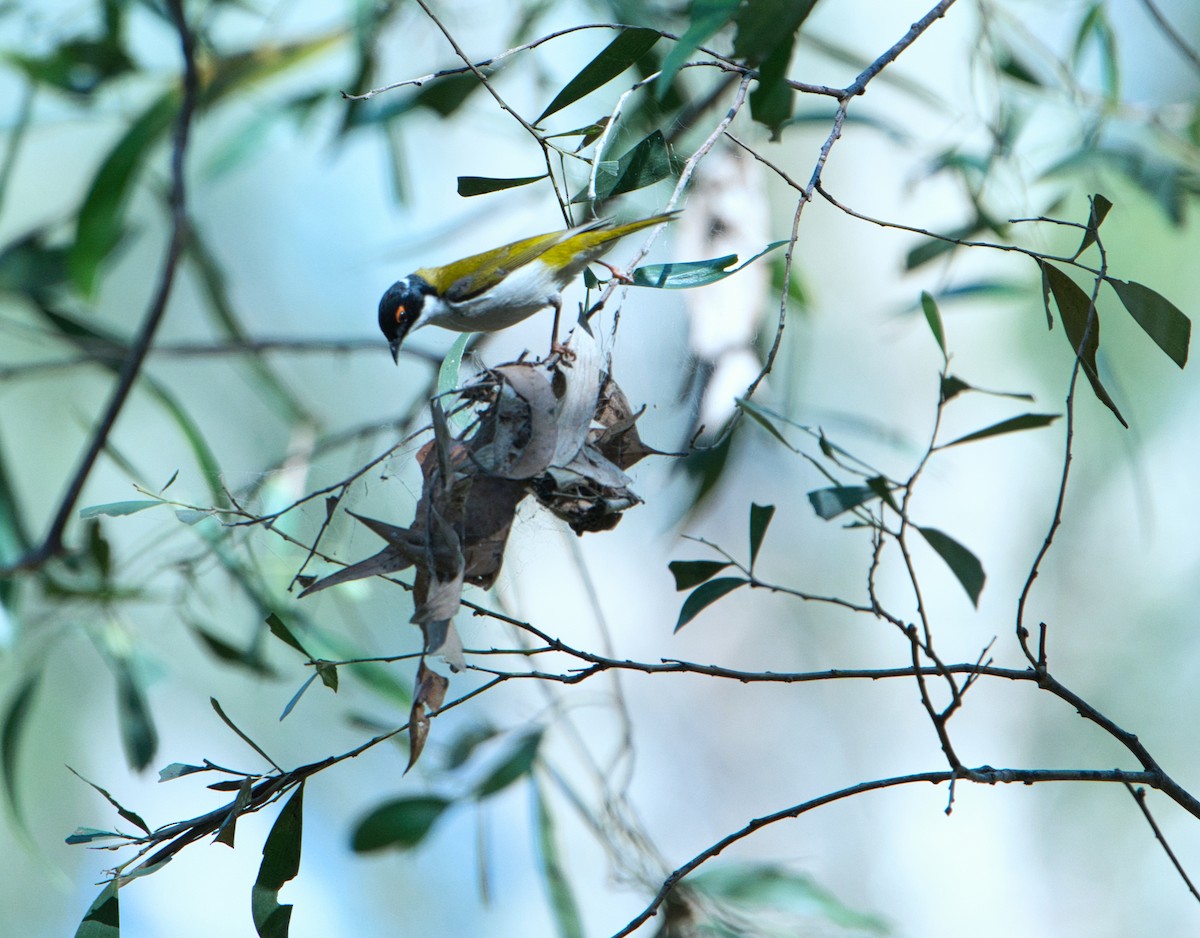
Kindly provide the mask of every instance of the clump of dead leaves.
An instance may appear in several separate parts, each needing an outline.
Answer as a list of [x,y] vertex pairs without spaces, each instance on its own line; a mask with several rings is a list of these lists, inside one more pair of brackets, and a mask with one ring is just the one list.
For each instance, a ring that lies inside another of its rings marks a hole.
[[[416,454],[424,482],[412,523],[406,527],[353,515],[387,543],[379,553],[313,583],[300,596],[356,579],[414,569],[414,622],[424,630],[424,654],[442,656],[454,672],[464,667],[462,646],[452,622],[466,584],[489,588],[497,579],[517,507],[529,496],[580,533],[613,529],[626,509],[640,503],[624,470],[655,450],[642,443],[635,425],[638,416],[604,366],[592,335],[578,327],[567,344],[568,354],[534,362],[518,361],[488,369],[457,393],[477,411],[474,422],[454,436],[439,401],[432,403],[434,438]],[[441,707],[449,680],[428,667],[421,658],[409,726],[411,768],[421,752],[428,733],[430,715]]]

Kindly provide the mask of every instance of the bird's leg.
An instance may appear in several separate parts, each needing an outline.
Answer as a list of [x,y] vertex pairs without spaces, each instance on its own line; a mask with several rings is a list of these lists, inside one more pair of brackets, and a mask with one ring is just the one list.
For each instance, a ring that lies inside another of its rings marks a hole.
[[574,361],[575,353],[568,347],[559,343],[558,338],[558,330],[562,307],[562,297],[560,295],[553,298],[552,303],[554,310],[551,343],[551,354],[559,356],[565,362]]
[[612,275],[613,279],[624,284],[630,284],[634,283],[633,279],[613,265],[603,260],[594,261],[608,269]]

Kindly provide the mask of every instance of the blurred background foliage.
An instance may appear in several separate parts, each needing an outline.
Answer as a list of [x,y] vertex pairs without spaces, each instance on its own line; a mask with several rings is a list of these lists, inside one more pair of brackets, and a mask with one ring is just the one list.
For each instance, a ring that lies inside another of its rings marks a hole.
[[[62,843],[74,828],[156,827],[226,805],[238,779],[211,794],[186,767],[211,763],[257,773],[266,765],[211,709],[209,697],[273,759],[291,766],[349,750],[407,720],[418,640],[406,594],[386,583],[362,582],[298,604],[295,583],[333,568],[307,547],[349,562],[379,546],[340,509],[404,520],[421,486],[413,457],[450,337],[421,334],[394,370],[374,324],[378,292],[408,270],[562,224],[562,202],[632,215],[661,209],[684,162],[732,105],[738,72],[686,66],[711,48],[760,74],[731,132],[772,166],[806,185],[839,103],[783,81],[844,88],[928,9],[908,2],[440,2],[433,9],[501,95],[562,150],[546,149],[498,107],[416,2],[189,2],[199,87],[186,161],[188,227],[164,323],[51,557],[38,554],[153,300],[171,230],[171,153],[183,70],[171,6],[154,0],[0,3],[0,566],[0,765],[8,803],[0,931],[60,935],[81,920],[114,856]],[[1114,206],[1102,230],[1112,277],[1145,283],[1189,314],[1200,284],[1194,202],[1200,184],[1200,11],[1188,2],[961,0],[851,104],[821,183],[843,205],[890,225],[865,223],[818,199],[805,209],[789,273],[778,250],[723,282],[718,311],[749,325],[708,352],[696,293],[633,291],[613,345],[614,367],[653,446],[679,452],[703,423],[717,446],[637,468],[638,507],[616,531],[579,541],[530,509],[519,519],[502,581],[479,604],[622,659],[690,658],[760,671],[906,664],[907,647],[869,621],[743,591],[713,604],[673,639],[680,606],[666,562],[698,554],[677,535],[698,534],[742,557],[749,503],[777,506],[758,567],[764,577],[830,595],[861,594],[868,545],[821,521],[804,495],[829,482],[788,446],[819,454],[810,426],[893,476],[912,469],[938,402],[940,354],[921,312],[922,290],[939,308],[955,374],[980,387],[1036,395],[1037,410],[1061,412],[1072,360],[1067,342],[1045,332],[1039,270],[1028,259],[924,237],[902,227],[1072,256],[1081,232],[1025,219],[1088,220],[1090,193],[1103,192]],[[435,720],[429,752],[405,779],[406,751],[391,744],[319,776],[308,793],[292,933],[421,934],[608,934],[633,917],[669,870],[749,819],[858,780],[937,765],[937,747],[906,687],[739,688],[694,678],[632,676],[570,689],[515,681]],[[953,934],[966,918],[979,935],[1185,933],[1196,916],[1189,900],[1124,792],[1040,788],[966,793],[947,823],[941,791],[891,793],[766,831],[693,879],[690,905],[668,905],[661,934]],[[1189,739],[1196,655],[1195,379],[1172,368],[1107,293],[1097,369],[1131,428],[1081,396],[1077,459],[1062,538],[1040,579],[1035,616],[1052,624],[1054,664],[1186,780],[1200,770]],[[987,590],[964,603],[962,570],[929,554],[926,601],[944,623],[943,657],[972,661],[993,636],[1011,636],[1014,602],[1049,519],[1062,458],[1060,433],[1045,429],[960,448],[937,463],[918,501],[930,524],[954,531],[987,567]],[[122,898],[126,934],[251,934],[250,885],[273,897],[260,850],[275,818],[247,815],[235,851],[197,844]],[[1117,748],[1023,688],[978,688],[960,727],[969,762],[1110,766]],[[732,182],[700,163],[693,197],[745,221],[731,247],[744,259],[789,236],[797,195],[777,172],[722,139]],[[702,261],[713,234],[686,212],[653,261]],[[976,396],[947,415],[952,439],[1012,415],[1011,401]],[[540,340],[541,320],[474,344],[468,354],[499,362]],[[470,648],[513,647],[517,639],[497,618],[459,616]],[[788,329],[754,405],[733,406],[769,353],[782,303]],[[1200,856],[1194,821],[1167,812],[1161,819],[1182,857]],[[571,81],[612,46],[612,80]],[[342,665],[317,675],[302,662],[409,655],[407,660]],[[579,30],[584,23],[620,23],[671,34]],[[344,98],[405,79],[423,79],[361,100]],[[64,762],[125,807],[121,815]],[[284,867],[295,842],[271,838]],[[456,676],[452,696],[484,681]],[[502,51],[565,33],[495,62]]]

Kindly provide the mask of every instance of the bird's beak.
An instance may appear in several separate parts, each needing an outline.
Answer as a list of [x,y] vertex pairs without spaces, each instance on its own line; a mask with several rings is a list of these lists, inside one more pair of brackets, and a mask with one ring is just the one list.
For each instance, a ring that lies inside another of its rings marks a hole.
[[390,342],[389,347],[394,361],[398,366],[398,358],[401,342],[398,338]]

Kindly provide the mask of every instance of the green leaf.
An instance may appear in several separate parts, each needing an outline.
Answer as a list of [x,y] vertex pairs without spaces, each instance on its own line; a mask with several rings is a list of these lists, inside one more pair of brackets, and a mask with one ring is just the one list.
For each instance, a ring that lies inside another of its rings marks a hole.
[[931,238],[923,241],[907,253],[905,261],[905,271],[912,271],[958,248],[957,241],[972,241],[982,233],[991,229],[990,222],[978,216],[974,221],[950,232],[942,238]]
[[999,72],[1017,81],[1039,88],[1043,84],[1036,74],[1023,62],[1013,54],[1011,50],[1005,49],[999,51],[996,58],[996,67]]
[[[1093,312],[1091,297],[1062,271],[1051,264],[1038,260],[1043,278],[1043,296],[1049,313],[1048,297],[1052,295],[1058,308],[1067,338],[1074,352],[1078,353],[1082,370],[1089,381],[1095,395],[1116,417],[1124,428],[1129,427],[1113,400],[1101,383],[1098,374],[1096,358],[1099,345],[1100,324],[1098,311]],[[1084,345],[1085,333],[1088,341]]]
[[[436,386],[436,395],[440,397],[453,391],[458,387],[461,380],[461,364],[466,348],[477,333],[461,333],[455,340],[444,357],[438,371]],[[447,416],[451,427],[456,430],[463,430],[473,418],[468,411],[458,411]]]
[[775,513],[775,505],[760,505],[752,503],[750,510],[749,528],[750,550],[750,567],[753,568],[767,530]]
[[339,687],[339,682],[338,669],[337,665],[327,661],[318,661],[316,664],[316,672],[325,686],[336,693]]
[[124,225],[123,220],[134,180],[151,149],[171,125],[179,106],[179,92],[173,89],[160,97],[135,120],[109,152],[94,177],[76,219],[76,234],[68,259],[70,274],[78,290],[86,296],[92,293],[99,267],[119,241]]
[[986,389],[973,386],[953,375],[947,375],[941,381],[941,394],[943,403],[947,402],[961,393],[968,391],[987,395],[1031,402],[1036,400],[1032,394],[1021,392],[1009,392]]
[[752,419],[766,430],[792,452],[799,452],[784,436],[771,419],[756,405],[747,398],[735,398],[735,404],[744,414]]
[[293,710],[309,687],[316,681],[318,676],[315,672],[306,679],[284,707],[279,717],[279,721],[283,721]]
[[584,931],[578,906],[561,862],[559,847],[553,819],[540,786],[534,785],[537,841],[541,871],[560,938],[584,938]]
[[536,176],[500,178],[496,177],[466,176],[457,176],[457,194],[462,197],[471,197],[528,185],[532,184],[547,178],[547,173]]
[[635,269],[632,276],[633,284],[640,287],[667,289],[686,289],[704,286],[721,280],[738,272],[764,255],[790,242],[783,240],[772,243],[745,262],[734,267],[738,260],[738,255],[733,254],[707,260],[647,265]]
[[[795,91],[787,82],[787,71],[792,57],[793,43],[789,41],[777,46],[760,66],[757,83],[749,96],[752,118],[770,130],[770,141],[780,141],[782,128],[791,118],[794,107]],[[753,9],[753,5],[742,9]]]
[[482,799],[498,792],[530,773],[541,743],[543,734],[540,729],[522,737],[503,761],[494,768],[476,787],[473,796],[478,799]]
[[165,503],[158,500],[143,499],[139,500],[129,500],[91,506],[81,509],[78,516],[82,519],[88,519],[103,516],[116,517],[134,514],[152,508],[160,506]]
[[1081,21],[1075,40],[1071,57],[1072,66],[1078,71],[1083,51],[1090,40],[1096,44],[1100,58],[1100,69],[1106,97],[1113,103],[1119,99],[1119,73],[1117,61],[1116,38],[1108,21],[1103,2],[1094,2]]
[[808,492],[808,498],[817,515],[824,520],[830,520],[879,496],[875,490],[868,486],[844,486],[838,485]]
[[274,636],[287,644],[311,660],[313,656],[308,652],[276,613],[272,612],[267,617],[265,621],[269,629]]
[[[603,201],[625,193],[650,186],[675,174],[683,164],[671,153],[661,130],[655,130],[616,160],[611,172],[599,173],[596,184],[596,201]],[[586,188],[571,201],[578,202],[588,200],[588,194]]]
[[157,734],[151,713],[142,688],[134,674],[127,658],[115,658],[118,710],[123,747],[129,765],[137,771],[145,769],[153,759],[158,745]]
[[262,657],[257,643],[248,648],[237,646],[194,621],[188,623],[195,637],[217,660],[236,666],[263,677],[275,677],[275,672]]
[[120,921],[118,887],[116,879],[108,882],[89,908],[82,920],[75,934],[75,938],[120,938]]
[[709,580],[723,570],[731,566],[732,562],[724,561],[694,560],[696,561],[671,561],[668,566],[675,579],[675,590],[680,591],[689,589]]
[[1114,289],[1126,309],[1141,328],[1180,368],[1185,367],[1189,352],[1191,323],[1189,318],[1167,299],[1153,290],[1140,283],[1123,281],[1106,277],[1106,282]]
[[466,763],[480,745],[494,738],[499,731],[489,724],[469,726],[455,738],[447,748],[444,756],[443,763],[447,769],[457,769]]
[[26,833],[18,783],[18,773],[22,741],[33,702],[41,677],[41,671],[34,671],[21,684],[10,700],[4,716],[0,738],[0,761],[5,791],[14,816],[23,833]]
[[112,831],[108,831],[87,827],[79,827],[65,838],[65,843],[69,845],[87,844],[105,840],[129,840],[128,836]]
[[1080,246],[1073,257],[1077,258],[1089,247],[1097,241],[1098,230],[1113,206],[1112,202],[1102,195],[1098,193],[1091,197],[1091,207],[1086,231]]
[[193,773],[212,771],[209,767],[174,762],[159,770],[159,783],[176,779]]
[[401,798],[386,802],[370,812],[356,824],[352,836],[351,847],[356,852],[369,852],[387,848],[409,849],[421,843],[437,820],[453,802],[441,797],[426,795]]
[[285,884],[295,878],[299,870],[302,840],[303,784],[301,784],[280,812],[263,846],[263,858],[257,878],[252,888],[251,901],[252,918],[259,938],[287,938],[293,906],[278,904],[278,893]]
[[686,599],[681,608],[674,630],[676,633],[706,608],[740,587],[746,585],[749,581],[741,577],[724,577],[709,581],[697,587]]
[[664,59],[656,83],[656,95],[660,102],[667,94],[676,74],[700,45],[732,19],[742,0],[692,0],[689,10],[689,26]]
[[935,300],[928,291],[922,291],[921,298],[921,304],[926,320],[944,358],[947,356],[944,328],[941,316]]
[[151,831],[142,818],[134,812],[124,808],[108,791],[81,775],[68,765],[67,767],[69,771],[104,797],[117,812],[119,816],[133,824],[147,834]]
[[972,552],[955,540],[937,529],[918,526],[918,529],[928,543],[949,567],[965,590],[976,608],[986,579],[985,573],[981,563]]
[[986,428],[971,433],[936,447],[942,449],[957,445],[1004,434],[1040,428],[1051,424],[1062,416],[1058,414],[1038,414],[1028,413],[1001,421]]
[[784,46],[791,47],[796,33],[815,6],[816,0],[754,0],[740,7],[735,18],[737,29],[733,51],[734,57],[743,60],[749,67],[757,67]]
[[539,125],[548,116],[566,107],[609,82],[635,63],[656,44],[661,35],[657,30],[642,28],[629,28],[621,31],[614,40],[578,73],[557,95],[532,124]]
[[809,877],[778,866],[754,863],[727,863],[708,868],[691,877],[695,889],[703,895],[711,897],[723,906],[728,905],[757,918],[779,923],[781,915],[805,919],[804,933],[829,933],[829,928],[812,928],[815,917],[837,926],[836,934],[867,932],[882,935],[890,934],[888,926],[881,918],[850,908]]

